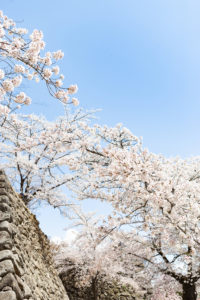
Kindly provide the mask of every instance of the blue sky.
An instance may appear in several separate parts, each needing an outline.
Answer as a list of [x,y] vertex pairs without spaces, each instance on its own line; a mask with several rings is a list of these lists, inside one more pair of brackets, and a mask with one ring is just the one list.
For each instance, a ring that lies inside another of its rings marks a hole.
[[[161,0],[98,0],[55,0],[30,1],[20,0],[1,1],[1,10],[16,21],[22,22],[21,26],[32,30],[36,28],[43,31],[48,50],[62,49],[65,53],[64,59],[61,63],[61,68],[66,77],[66,84],[77,83],[79,87],[78,95],[81,105],[85,108],[102,108],[102,112],[98,114],[100,123],[112,126],[120,121],[136,135],[143,136],[144,143],[151,151],[169,156],[179,155],[183,157],[200,154],[200,141],[199,136],[200,120],[199,116],[200,104],[200,2],[192,0]],[[34,86],[38,89],[26,87],[34,97],[34,104],[30,109],[35,112],[45,114],[49,119],[53,119],[62,113],[62,107],[49,97],[44,87]],[[57,218],[54,212],[42,209],[40,213],[41,224],[46,223],[48,218]],[[53,234],[55,225],[51,224],[46,226],[48,234]],[[64,225],[58,216],[60,226]]]

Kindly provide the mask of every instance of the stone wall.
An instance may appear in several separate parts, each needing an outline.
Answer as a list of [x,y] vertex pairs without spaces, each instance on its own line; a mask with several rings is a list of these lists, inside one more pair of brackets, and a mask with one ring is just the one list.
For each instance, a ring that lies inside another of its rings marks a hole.
[[48,239],[40,230],[38,222],[35,217],[24,204],[23,202],[14,191],[10,185],[6,177],[4,172],[0,170],[0,300],[58,300],[65,300],[69,299],[55,268],[53,262]]
[[95,294],[92,284],[89,287],[85,286],[80,287],[79,283],[81,276],[81,266],[78,267],[73,264],[73,262],[68,261],[67,263],[68,267],[65,268],[65,271],[60,271],[60,277],[65,287],[70,300],[138,300],[142,298],[136,297],[134,289],[129,285],[123,284],[119,282],[100,276],[96,280],[96,289]]

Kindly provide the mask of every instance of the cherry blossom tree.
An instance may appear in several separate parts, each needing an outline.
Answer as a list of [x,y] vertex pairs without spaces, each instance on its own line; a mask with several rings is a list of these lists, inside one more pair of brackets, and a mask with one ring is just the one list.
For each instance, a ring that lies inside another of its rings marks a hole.
[[[199,232],[200,228],[200,191],[199,187],[200,181],[200,157],[183,160],[179,158],[167,159],[160,155],[156,155],[143,148],[140,139],[136,138],[125,128],[119,125],[114,128],[95,126],[97,127],[89,129],[90,135],[82,153],[82,157],[72,162],[71,167],[77,175],[74,190],[80,199],[91,198],[109,201],[114,209],[114,215],[110,217],[109,226],[113,226],[113,232],[117,232],[118,241],[124,244],[124,248],[130,253],[134,264],[134,257],[138,258],[148,266],[152,266],[157,274],[162,274],[170,276],[182,286],[182,300],[197,300],[196,285],[200,277],[200,262],[199,258],[200,248]],[[90,142],[92,133],[96,139],[95,144]],[[133,249],[142,249],[136,251]]]
[[21,87],[22,82],[28,82],[28,80],[34,80],[38,83],[41,79],[45,83],[50,94],[54,97],[65,103],[72,103],[78,106],[78,102],[77,98],[70,98],[70,96],[77,92],[77,85],[72,85],[67,88],[63,87],[64,74],[60,74],[60,69],[56,62],[63,58],[64,54],[61,50],[54,52],[44,52],[45,48],[45,44],[42,31],[36,29],[28,36],[28,29],[17,27],[15,22],[0,11],[0,102],[1,100],[0,109],[0,114],[7,115],[10,111],[14,111],[21,106],[31,104],[31,98],[25,94]]
[[73,114],[66,110],[66,114],[59,118],[53,122],[47,121],[44,117],[33,115],[9,114],[5,120],[3,115],[0,119],[4,119],[4,125],[0,127],[0,166],[6,170],[8,176],[16,190],[20,195],[26,204],[30,206],[38,203],[39,201],[44,200],[55,207],[61,207],[69,204],[69,193],[67,197],[66,189],[74,179],[74,174],[68,169],[68,162],[71,162],[84,141],[84,127],[88,122],[92,112],[84,112],[81,110],[74,111]]
[[45,52],[45,44],[42,31],[36,29],[29,35],[28,30],[17,26],[15,22],[0,11],[0,123],[0,147],[1,167],[6,169],[10,178],[26,204],[44,199],[53,205],[59,206],[67,202],[64,199],[64,194],[61,187],[69,182],[73,176],[63,170],[62,158],[66,156],[71,157],[73,152],[72,148],[77,146],[77,140],[81,138],[80,129],[80,124],[81,120],[86,119],[87,114],[77,113],[68,114],[68,118],[61,118],[55,122],[49,122],[43,118],[34,115],[24,116],[15,114],[17,109],[21,108],[22,106],[31,104],[31,99],[29,95],[26,95],[22,88],[22,83],[27,84],[29,81],[44,82],[51,96],[65,104],[73,103],[76,107],[79,103],[78,99],[72,96],[78,91],[77,85],[71,85],[67,88],[63,87],[64,75],[60,73],[60,69],[57,64],[59,60],[63,58],[64,54],[61,50],[54,52]]

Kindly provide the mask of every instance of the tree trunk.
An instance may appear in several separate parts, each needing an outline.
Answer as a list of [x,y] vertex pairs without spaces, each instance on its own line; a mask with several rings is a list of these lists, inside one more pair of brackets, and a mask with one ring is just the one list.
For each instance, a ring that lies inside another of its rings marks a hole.
[[91,287],[92,289],[92,297],[93,295],[92,300],[98,300],[98,289],[97,284],[98,286],[98,281],[97,276],[93,278],[92,281]]
[[183,294],[182,299],[185,300],[197,300],[197,296],[196,287],[195,283],[183,283],[182,286],[183,290]]

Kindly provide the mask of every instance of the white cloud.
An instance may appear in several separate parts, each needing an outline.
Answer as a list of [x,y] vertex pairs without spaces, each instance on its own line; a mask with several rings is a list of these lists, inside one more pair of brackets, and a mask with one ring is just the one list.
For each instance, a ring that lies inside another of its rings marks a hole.
[[60,244],[62,241],[61,237],[55,236],[54,236],[50,238],[51,241],[56,244]]
[[53,236],[51,239],[51,241],[57,244],[60,244],[62,242],[68,242],[66,243],[71,244],[75,239],[78,233],[76,230],[72,229],[68,229],[66,232],[65,236],[63,237],[57,236]]

